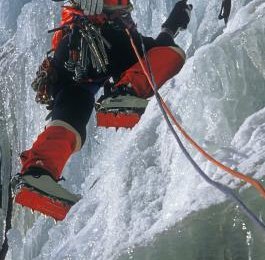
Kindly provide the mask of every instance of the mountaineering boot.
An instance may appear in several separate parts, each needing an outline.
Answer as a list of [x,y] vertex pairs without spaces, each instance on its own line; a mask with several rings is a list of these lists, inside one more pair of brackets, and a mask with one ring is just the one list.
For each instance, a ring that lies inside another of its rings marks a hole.
[[[152,87],[142,69],[139,61],[122,74],[121,78],[115,85],[115,89],[114,93],[118,93],[118,96],[104,97],[99,99],[96,105],[97,117],[97,126],[106,127],[115,127],[132,128],[138,123],[148,103],[147,98],[151,97],[154,93]],[[158,89],[168,80],[177,74],[181,69],[185,62],[186,57],[184,52],[180,47],[165,46],[160,47],[154,47],[147,52],[147,58],[150,64],[156,85]],[[145,65],[145,60],[143,57],[142,61]]]
[[22,167],[22,171],[13,178],[11,182],[15,202],[44,214],[58,220],[63,220],[73,204],[75,204],[80,198],[79,196],[72,194],[63,188],[57,183],[60,179],[63,168],[68,159],[73,152],[79,150],[81,146],[80,135],[69,125],[62,121],[57,120],[51,122],[50,126],[47,127],[44,132],[40,134],[30,150],[25,151],[21,155]]
[[173,37],[177,34],[179,30],[183,30],[186,29],[188,24],[190,20],[190,14],[192,9],[192,5],[187,5],[187,1],[183,0],[184,1],[177,2],[174,7],[166,21],[163,23],[162,27],[162,31],[168,33]]
[[147,106],[148,102],[146,99],[141,98],[137,97],[133,89],[130,86],[125,85],[116,87],[107,95],[102,96],[96,103],[95,107],[97,112],[97,125],[104,127],[114,127],[118,128],[120,127],[127,128],[131,128],[139,122],[141,116],[144,112]]
[[12,178],[11,185],[13,194],[15,198],[15,202],[21,205],[29,208],[33,210],[33,211],[37,211],[56,220],[63,220],[73,204],[77,203],[80,199],[80,196],[72,194],[57,183],[46,170],[40,168],[34,167],[36,168],[31,168],[22,175],[18,174]]
[[139,113],[143,113],[148,103],[149,102],[145,99],[138,97],[137,97],[132,88],[128,87],[130,86],[123,86],[115,87],[110,96],[106,96],[98,100],[96,104],[97,105],[98,105],[97,111],[98,110],[104,111],[103,110],[115,112],[125,112],[131,110],[138,111]]

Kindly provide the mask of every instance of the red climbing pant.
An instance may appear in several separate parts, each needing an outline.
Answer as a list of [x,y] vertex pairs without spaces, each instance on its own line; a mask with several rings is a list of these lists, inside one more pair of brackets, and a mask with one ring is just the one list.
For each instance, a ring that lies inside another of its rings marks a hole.
[[[147,56],[158,88],[159,88],[168,80],[174,76],[180,71],[183,66],[185,62],[185,54],[183,50],[177,47],[165,46],[167,47],[156,47],[151,49],[147,52]],[[153,90],[144,74],[140,64],[138,62],[131,67],[122,74],[121,79],[116,85],[118,87],[122,85],[126,85],[130,84],[135,92],[139,97],[146,98],[153,96]],[[143,57],[142,61],[146,65]]]
[[24,151],[21,155],[22,169],[21,174],[23,174],[31,167],[38,167],[42,168],[46,170],[51,174],[54,179],[59,180],[61,176],[62,171],[67,161],[73,152],[80,149],[81,144],[81,140],[79,135],[71,126],[64,122],[59,120],[57,121],[53,121],[51,126],[49,126],[39,135],[37,139],[34,143],[31,149]]

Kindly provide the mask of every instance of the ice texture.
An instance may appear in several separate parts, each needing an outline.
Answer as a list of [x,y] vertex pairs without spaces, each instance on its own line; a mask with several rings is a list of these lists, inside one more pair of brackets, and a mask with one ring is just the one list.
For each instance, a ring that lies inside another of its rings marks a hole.
[[[81,152],[73,157],[63,173],[67,180],[64,185],[72,191],[82,194],[83,199],[73,207],[65,220],[56,224],[51,220],[30,212],[19,207],[14,208],[13,227],[9,234],[10,248],[7,259],[14,260],[43,259],[76,259],[107,260],[116,259],[125,252],[138,245],[144,246],[165,230],[170,230],[178,222],[193,212],[203,210],[226,199],[222,194],[204,182],[196,173],[177,146],[163,119],[155,99],[151,99],[147,109],[139,124],[132,130],[96,129],[94,116],[87,127],[88,139]],[[177,37],[176,42],[188,52],[188,59],[182,71],[162,88],[161,93],[172,109],[182,120],[183,126],[195,140],[222,162],[257,178],[264,177],[265,158],[264,153],[265,117],[264,105],[265,101],[265,53],[264,25],[265,4],[263,0],[243,1],[233,1],[231,18],[226,28],[217,18],[221,2],[216,0],[211,1],[193,0],[194,10],[189,28]],[[19,170],[18,154],[23,150],[30,147],[33,141],[45,125],[46,111],[34,102],[34,94],[30,86],[38,65],[49,48],[49,36],[45,33],[58,22],[60,4],[55,4],[48,0],[17,1],[11,0],[0,0],[0,27],[8,33],[0,50],[0,96],[3,101],[4,112],[13,149],[13,174]],[[173,6],[174,1],[146,0],[147,1],[134,0],[135,8],[134,16],[142,33],[154,36],[158,34],[160,26]],[[240,187],[238,182],[206,161],[184,141],[194,158],[211,177],[234,188]]]

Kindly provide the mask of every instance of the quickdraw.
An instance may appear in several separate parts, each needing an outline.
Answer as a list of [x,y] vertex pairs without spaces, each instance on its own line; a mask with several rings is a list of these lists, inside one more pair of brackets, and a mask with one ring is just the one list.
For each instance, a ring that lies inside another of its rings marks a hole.
[[[69,60],[65,63],[65,67],[68,71],[75,73],[73,79],[77,82],[81,81],[88,76],[88,69],[90,65],[98,74],[107,72],[107,67],[109,63],[108,56],[107,58],[106,48],[111,48],[111,46],[106,39],[102,36],[100,26],[98,25],[94,25],[91,20],[92,18],[84,15],[80,12],[78,13],[74,13],[74,17],[70,17],[66,23],[62,26],[58,28],[49,31],[49,32],[60,31],[68,32],[69,36]],[[105,21],[103,16],[93,18],[95,19],[101,24]],[[68,7],[64,7],[64,10],[71,12],[72,8]]]
[[79,28],[82,36],[81,41],[81,48],[80,57],[81,67],[86,68],[88,60],[87,61],[88,53],[89,51],[90,53],[90,57],[92,65],[93,68],[97,70],[98,74],[99,73],[103,72],[104,73],[108,72],[106,67],[109,63],[109,61],[106,53],[105,46],[110,49],[112,47],[111,46],[107,41],[101,34],[100,29],[88,22],[88,20],[85,20],[83,28]]
[[36,74],[36,78],[34,80],[31,85],[33,89],[36,93],[36,97],[35,100],[36,102],[41,104],[50,105],[52,101],[52,97],[51,93],[53,84],[55,84],[57,80],[57,74],[55,69],[53,65],[53,58],[51,57],[47,57],[42,63],[39,67],[39,68]]

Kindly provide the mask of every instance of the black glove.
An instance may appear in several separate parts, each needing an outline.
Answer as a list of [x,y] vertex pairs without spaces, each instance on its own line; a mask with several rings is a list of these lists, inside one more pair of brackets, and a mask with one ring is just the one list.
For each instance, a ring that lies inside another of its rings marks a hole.
[[187,28],[187,26],[190,21],[190,16],[192,8],[193,8],[192,5],[188,4],[187,5],[187,0],[183,0],[177,3],[176,3],[168,18],[164,24],[163,23],[162,28],[165,28],[171,31],[174,36],[176,34],[178,30],[182,29],[182,30]]

